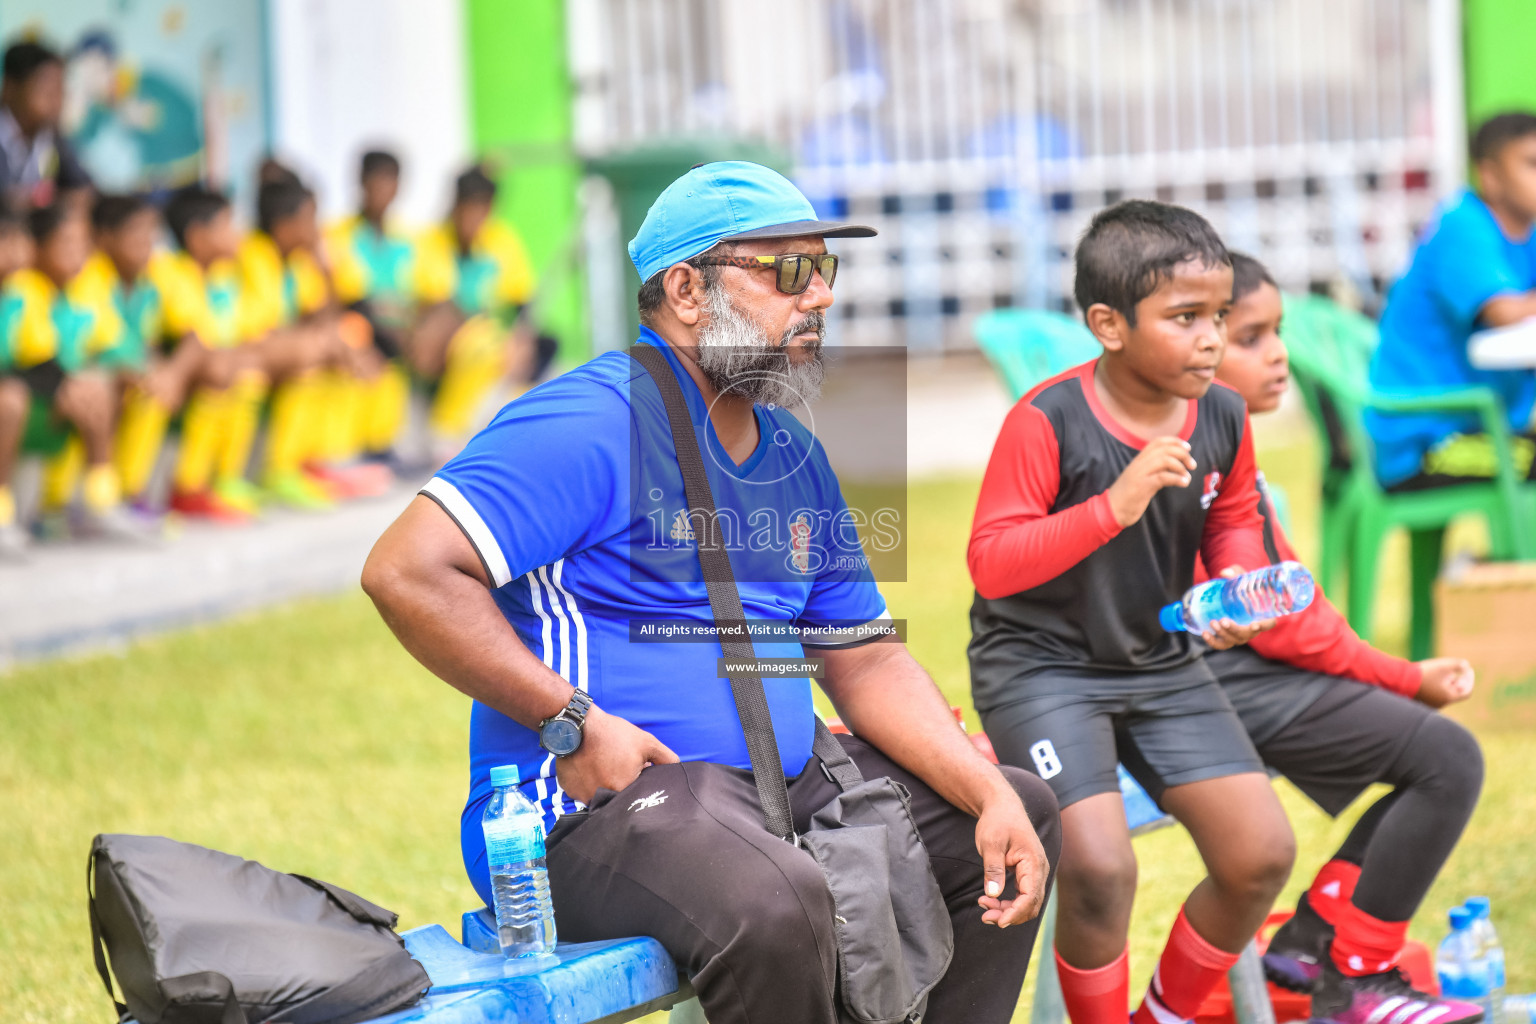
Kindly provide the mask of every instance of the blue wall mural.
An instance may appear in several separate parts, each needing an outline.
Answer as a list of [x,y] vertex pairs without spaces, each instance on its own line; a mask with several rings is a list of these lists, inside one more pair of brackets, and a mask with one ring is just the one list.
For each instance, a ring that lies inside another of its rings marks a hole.
[[58,49],[67,57],[65,129],[76,143],[84,163],[104,190],[171,188],[205,176],[247,194],[255,164],[267,148],[265,13],[263,0],[5,0],[0,5],[0,38],[33,37]]

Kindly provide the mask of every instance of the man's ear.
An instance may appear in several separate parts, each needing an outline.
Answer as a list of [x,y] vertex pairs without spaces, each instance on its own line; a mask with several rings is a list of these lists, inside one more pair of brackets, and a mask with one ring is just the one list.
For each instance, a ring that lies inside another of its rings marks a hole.
[[1117,352],[1123,349],[1129,326],[1124,316],[1104,303],[1095,303],[1089,307],[1085,314],[1087,326],[1106,351]]
[[663,294],[677,319],[686,326],[698,326],[704,318],[705,291],[702,274],[695,268],[685,263],[677,263],[668,269],[663,278]]

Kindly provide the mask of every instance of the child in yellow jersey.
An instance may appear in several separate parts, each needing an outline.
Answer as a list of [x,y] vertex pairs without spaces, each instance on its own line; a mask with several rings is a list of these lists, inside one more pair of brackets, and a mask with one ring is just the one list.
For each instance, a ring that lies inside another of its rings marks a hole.
[[375,150],[363,154],[360,172],[361,200],[358,212],[331,225],[324,236],[325,251],[335,297],[343,307],[364,317],[372,332],[372,344],[383,363],[382,371],[364,386],[358,405],[355,444],[366,460],[388,464],[394,462],[393,448],[405,418],[409,384],[400,363],[404,339],[410,332],[416,313],[413,286],[414,249],[409,239],[391,230],[387,214],[398,192],[400,168],[399,159],[387,151]]
[[166,219],[178,249],[156,255],[147,272],[163,299],[165,337],[191,340],[202,354],[183,422],[181,446],[175,468],[171,507],[181,514],[228,523],[246,522],[257,511],[257,497],[245,476],[267,382],[257,346],[246,342],[259,338],[246,321],[233,259],[238,242],[229,201],[223,194],[197,186],[178,191],[166,207]]
[[411,368],[422,380],[437,382],[431,424],[441,441],[459,439],[472,428],[474,415],[494,387],[503,380],[530,382],[540,377],[555,352],[554,339],[536,336],[522,311],[534,293],[535,278],[521,239],[510,225],[490,219],[498,188],[483,170],[474,166],[456,179],[454,202],[447,221],[421,236],[416,246],[415,287],[422,311],[408,348]]
[[328,508],[334,503],[328,488],[303,473],[303,464],[323,416],[324,390],[320,372],[330,357],[330,339],[321,318],[329,303],[327,284],[313,255],[316,238],[310,229],[314,196],[297,181],[275,179],[259,186],[257,213],[258,229],[241,240],[237,258],[242,296],[253,333],[260,338],[263,364],[275,388],[261,483],[277,501],[295,508],[316,510]]
[[413,282],[415,253],[410,239],[392,229],[388,212],[398,193],[400,168],[399,159],[387,151],[373,150],[362,155],[360,181],[361,201],[357,212],[330,225],[324,234],[324,247],[336,299],[341,305],[362,311],[375,328],[375,345],[386,358],[397,358],[402,350],[402,336],[408,331],[415,312]]
[[[19,375],[0,366],[0,562],[25,560],[30,536],[20,521],[17,503],[11,484],[30,406],[30,392],[25,382]],[[30,264],[32,257],[31,239],[19,214],[0,201],[0,287],[15,272]]]
[[327,508],[338,498],[379,492],[389,485],[377,472],[347,473],[329,464],[326,444],[334,422],[345,426],[353,420],[359,382],[376,375],[383,365],[371,348],[366,321],[339,315],[319,253],[319,234],[314,196],[306,187],[289,179],[263,183],[258,194],[258,229],[243,240],[239,254],[242,294],[251,305],[253,319],[265,335],[262,344],[266,369],[275,382],[263,484],[274,499],[301,509]]
[[[69,428],[77,435],[85,467],[78,531],[83,535],[122,540],[143,540],[159,535],[158,525],[141,521],[122,508],[120,480],[112,460],[116,398],[114,379],[102,366],[111,363],[125,337],[121,320],[108,308],[92,306],[80,292],[78,278],[90,252],[90,232],[85,219],[60,205],[32,210],[27,221],[35,249],[34,266],[13,272],[0,293],[0,369],[13,369],[27,384],[31,395],[27,437],[49,455],[69,450]],[[61,501],[71,496],[67,492],[52,496]]]
[[116,462],[125,495],[141,508],[147,507],[147,488],[161,449],[170,417],[182,407],[192,386],[205,369],[205,351],[196,333],[189,330],[171,332],[166,329],[164,289],[158,275],[150,272],[160,225],[160,213],[142,197],[129,195],[103,195],[96,200],[91,215],[97,249],[82,271],[76,290],[90,302],[106,306],[122,320],[126,333],[112,360],[123,386],[116,442]]

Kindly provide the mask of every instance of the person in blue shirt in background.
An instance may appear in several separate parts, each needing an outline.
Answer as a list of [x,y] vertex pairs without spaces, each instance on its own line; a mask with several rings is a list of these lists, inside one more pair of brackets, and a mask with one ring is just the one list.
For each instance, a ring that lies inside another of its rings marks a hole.
[[[1512,431],[1529,433],[1536,392],[1536,370],[1481,370],[1471,366],[1468,341],[1475,331],[1514,324],[1536,314],[1536,114],[1510,111],[1486,120],[1470,140],[1477,185],[1446,200],[1424,231],[1405,275],[1392,287],[1381,320],[1381,340],[1369,371],[1372,388],[1385,393],[1437,391],[1476,385],[1491,387],[1503,398]],[[1492,450],[1472,413],[1448,413],[1395,416],[1369,411],[1366,424],[1375,442],[1377,476],[1388,489],[1408,489],[1494,475]],[[1536,445],[1524,437],[1515,439],[1518,469],[1529,474]]]
[[[491,898],[481,822],[492,766],[517,764],[524,791],[545,813],[551,891],[562,941],[654,935],[689,975],[711,1024],[832,1024],[839,1019],[834,910],[823,874],[809,853],[767,831],[729,681],[718,676],[719,641],[646,642],[647,621],[713,626],[665,410],[651,377],[625,352],[609,352],[513,401],[434,478],[373,548],[362,583],[403,645],[434,673],[472,698],[469,795],[460,829],[465,866],[481,899]],[[968,742],[931,679],[894,635],[805,636],[840,625],[879,626],[890,621],[822,446],[788,410],[820,393],[825,316],[837,267],[824,239],[873,235],[862,226],[824,222],[790,181],[760,164],[731,161],[696,166],[662,192],[629,248],[640,277],[641,342],[659,348],[678,377],[704,460],[746,617],[784,632],[755,646],[758,657],[824,658],[822,687],[853,734],[839,740],[866,777],[892,777],[910,790],[913,815],[951,916],[955,956],[927,1002],[928,1019],[1002,1024],[1013,1017],[1060,842],[1055,800],[1032,773],[990,764]],[[837,790],[812,760],[814,713],[809,678],[763,679],[797,831]]]

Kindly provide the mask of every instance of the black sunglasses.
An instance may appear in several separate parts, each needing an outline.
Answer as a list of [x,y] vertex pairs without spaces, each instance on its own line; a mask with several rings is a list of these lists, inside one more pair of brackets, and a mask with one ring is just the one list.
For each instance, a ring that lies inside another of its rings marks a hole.
[[839,258],[836,254],[823,254],[786,254],[774,256],[703,256],[687,261],[692,265],[732,266],[745,269],[756,269],[771,266],[776,270],[776,286],[780,292],[793,295],[803,293],[810,285],[813,272],[818,272],[830,290],[835,280]]

